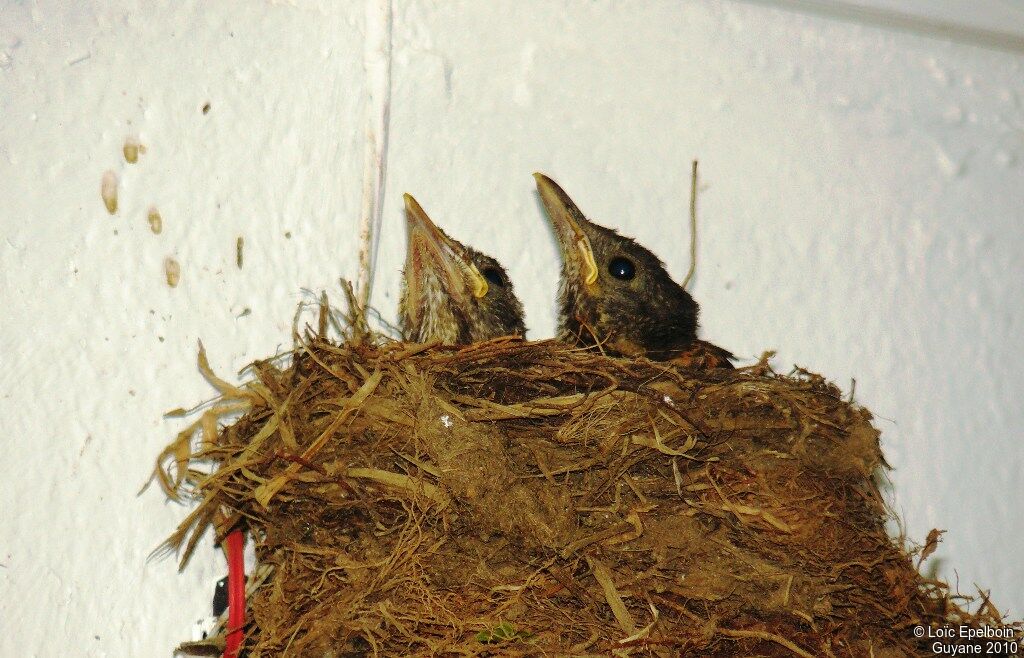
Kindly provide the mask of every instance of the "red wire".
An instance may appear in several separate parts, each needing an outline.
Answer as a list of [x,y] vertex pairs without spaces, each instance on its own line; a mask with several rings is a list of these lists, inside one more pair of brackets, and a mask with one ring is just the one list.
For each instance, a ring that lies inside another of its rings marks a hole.
[[226,549],[228,565],[228,623],[224,658],[237,658],[243,636],[243,628],[245,621],[245,581],[244,558],[244,537],[242,531],[236,530],[228,534]]

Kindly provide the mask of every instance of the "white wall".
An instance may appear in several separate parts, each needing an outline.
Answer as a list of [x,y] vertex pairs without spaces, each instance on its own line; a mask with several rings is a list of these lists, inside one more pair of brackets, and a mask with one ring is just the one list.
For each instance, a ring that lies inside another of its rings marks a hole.
[[[686,195],[690,160],[701,159],[700,266],[692,291],[703,306],[704,335],[748,358],[775,347],[780,370],[796,362],[833,378],[876,412],[893,471],[895,505],[918,541],[933,527],[949,529],[939,555],[944,576],[991,588],[994,602],[1020,619],[1024,611],[1022,447],[1024,226],[1024,56],[731,2],[395,2],[391,148],[375,305],[393,319],[404,243],[401,192],[409,191],[450,233],[504,260],[526,304],[532,338],[552,335],[557,254],[533,191],[532,171],[553,175],[592,217],[654,246],[678,277],[687,267]],[[355,276],[355,232],[362,188],[365,8],[363,2],[0,2],[0,586],[0,655],[164,656],[208,608],[212,584],[224,569],[214,552],[206,549],[181,576],[170,561],[146,562],[147,555],[187,512],[152,489],[136,498],[156,454],[182,423],[161,419],[163,411],[211,396],[195,367],[196,339],[203,339],[216,370],[226,375],[289,344],[291,318],[304,288],[338,293],[337,278]],[[120,176],[120,210],[111,218],[99,198],[100,179],[109,168]],[[149,148],[136,165],[125,164],[119,148],[134,133]],[[181,285],[167,288],[161,264],[171,254],[182,263]],[[164,233],[152,235],[144,217],[151,203],[164,215]],[[245,236],[245,266],[234,266],[235,238]]]

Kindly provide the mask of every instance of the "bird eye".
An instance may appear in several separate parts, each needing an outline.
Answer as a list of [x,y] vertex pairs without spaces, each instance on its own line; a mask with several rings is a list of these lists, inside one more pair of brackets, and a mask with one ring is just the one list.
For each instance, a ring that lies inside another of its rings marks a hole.
[[482,272],[483,275],[490,283],[500,287],[504,285],[504,280],[501,274],[494,268],[485,268]]
[[611,260],[608,267],[609,274],[618,279],[627,281],[633,279],[635,275],[635,265],[629,260],[622,257],[618,257]]

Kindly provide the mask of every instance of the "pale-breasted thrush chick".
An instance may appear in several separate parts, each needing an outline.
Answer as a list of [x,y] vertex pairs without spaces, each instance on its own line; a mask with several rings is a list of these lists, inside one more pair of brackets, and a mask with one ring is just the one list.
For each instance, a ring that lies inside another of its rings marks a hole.
[[732,368],[733,355],[726,350],[697,339],[699,306],[687,291],[672,279],[658,257],[634,240],[588,220],[562,188],[544,174],[535,175],[539,194],[551,221],[563,261],[558,297],[559,311],[558,339],[572,344],[596,345],[613,354],[647,357],[654,360],[672,360],[686,366]]
[[506,271],[498,261],[451,238],[436,226],[413,197],[404,194],[408,233],[407,256],[399,308],[399,323],[405,340],[422,343],[438,341],[444,344],[467,344],[503,336],[526,334],[522,304],[516,296]]

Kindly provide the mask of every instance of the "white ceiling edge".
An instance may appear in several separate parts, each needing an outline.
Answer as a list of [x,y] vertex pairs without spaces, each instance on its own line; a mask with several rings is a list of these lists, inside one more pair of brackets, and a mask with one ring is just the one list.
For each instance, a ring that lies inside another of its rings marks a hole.
[[1012,0],[890,0],[740,0],[745,2],[840,20],[907,32],[991,49],[1024,53],[1024,1]]

